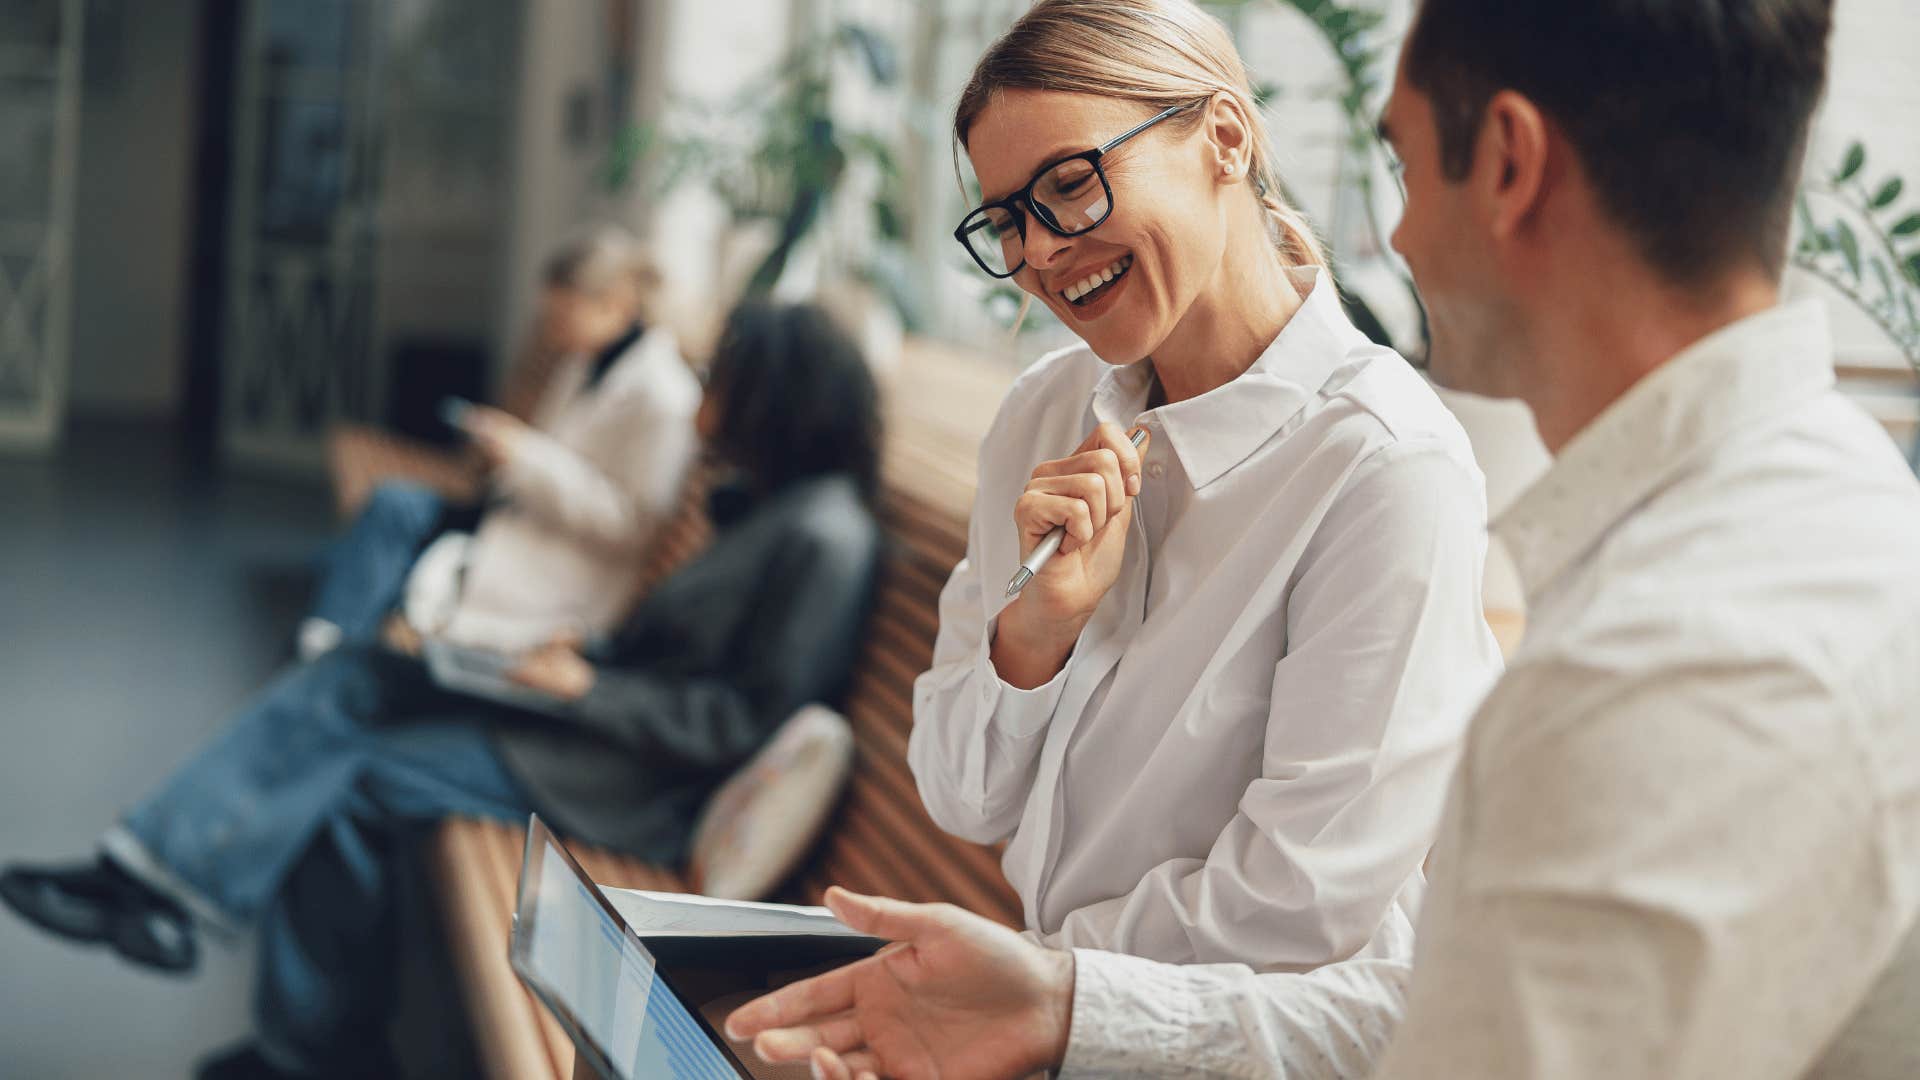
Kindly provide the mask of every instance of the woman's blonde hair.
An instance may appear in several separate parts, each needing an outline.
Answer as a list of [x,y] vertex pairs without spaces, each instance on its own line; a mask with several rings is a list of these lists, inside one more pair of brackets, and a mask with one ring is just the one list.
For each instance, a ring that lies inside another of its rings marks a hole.
[[[1013,88],[1081,93],[1138,102],[1154,110],[1203,104],[1221,93],[1233,98],[1245,116],[1252,139],[1251,173],[1257,196],[1271,219],[1273,238],[1288,265],[1327,265],[1323,248],[1303,214],[1282,200],[1272,144],[1252,93],[1245,66],[1224,25],[1188,0],[1040,0],[985,52],[962,92],[955,111],[956,169],[959,149],[966,147],[969,129],[997,92]],[[1167,120],[1168,124],[1196,125],[1204,112],[1196,108]]]

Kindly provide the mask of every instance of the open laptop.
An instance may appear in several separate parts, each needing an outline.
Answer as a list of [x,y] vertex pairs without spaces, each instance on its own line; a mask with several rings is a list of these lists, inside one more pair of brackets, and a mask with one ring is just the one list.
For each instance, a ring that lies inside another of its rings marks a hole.
[[707,1015],[669,977],[635,931],[536,815],[529,829],[510,944],[510,964],[523,983],[553,1012],[583,1061],[604,1080],[806,1080],[810,1072],[804,1063],[774,1067],[760,1062],[745,1048],[734,1049],[715,1028],[727,1009],[754,995],[750,993],[705,1002]]

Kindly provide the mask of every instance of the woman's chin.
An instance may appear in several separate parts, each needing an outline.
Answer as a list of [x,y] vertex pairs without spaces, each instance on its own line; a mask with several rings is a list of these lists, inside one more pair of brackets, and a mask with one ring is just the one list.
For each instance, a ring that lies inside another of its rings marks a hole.
[[1073,327],[1079,337],[1100,360],[1114,366],[1128,366],[1150,355],[1155,344],[1134,326],[1109,325]]

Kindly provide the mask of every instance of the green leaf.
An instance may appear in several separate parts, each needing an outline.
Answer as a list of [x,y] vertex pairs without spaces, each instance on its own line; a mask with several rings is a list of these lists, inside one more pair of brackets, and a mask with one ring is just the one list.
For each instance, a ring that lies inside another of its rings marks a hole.
[[1869,259],[1869,264],[1890,305],[1892,298],[1895,294],[1895,287],[1887,266],[1883,260],[1876,256]]
[[1920,254],[1907,256],[1904,266],[1906,275],[1916,288],[1920,288]]
[[1902,237],[1920,233],[1920,211],[1907,216],[1894,225],[1890,230],[1891,236]]
[[1896,176],[1888,179],[1870,201],[1870,208],[1876,210],[1882,209],[1893,203],[1899,196],[1903,188],[1903,182],[1901,178]]
[[1835,183],[1844,182],[1854,177],[1864,165],[1866,160],[1866,151],[1864,146],[1856,141],[1848,149],[1839,172],[1835,176]]
[[1846,262],[1853,277],[1857,280],[1861,275],[1861,264],[1858,240],[1851,228],[1844,221],[1835,224],[1835,243]]

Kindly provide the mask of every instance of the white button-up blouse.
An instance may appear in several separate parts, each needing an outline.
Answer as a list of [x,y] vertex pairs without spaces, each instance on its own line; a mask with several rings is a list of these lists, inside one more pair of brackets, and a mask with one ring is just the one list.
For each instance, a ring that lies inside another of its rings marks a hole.
[[[1487,518],[1483,482],[1464,433],[1416,371],[1353,329],[1317,269],[1295,277],[1307,300],[1259,360],[1232,383],[1192,399],[1147,410],[1152,361],[1115,368],[1078,346],[1045,357],[1016,382],[983,444],[967,555],[944,588],[933,667],[918,679],[909,759],[929,814],[946,830],[983,843],[1011,839],[1002,862],[1033,934],[1048,944],[1108,949],[1174,962],[1240,961],[1262,970],[1303,970],[1355,955],[1407,956],[1427,853],[1466,717],[1501,666],[1480,602]],[[988,656],[995,618],[1021,554],[1011,511],[1035,464],[1067,454],[1101,421],[1145,424],[1153,433],[1121,573],[1054,680],[1027,692],[1001,681]]]

